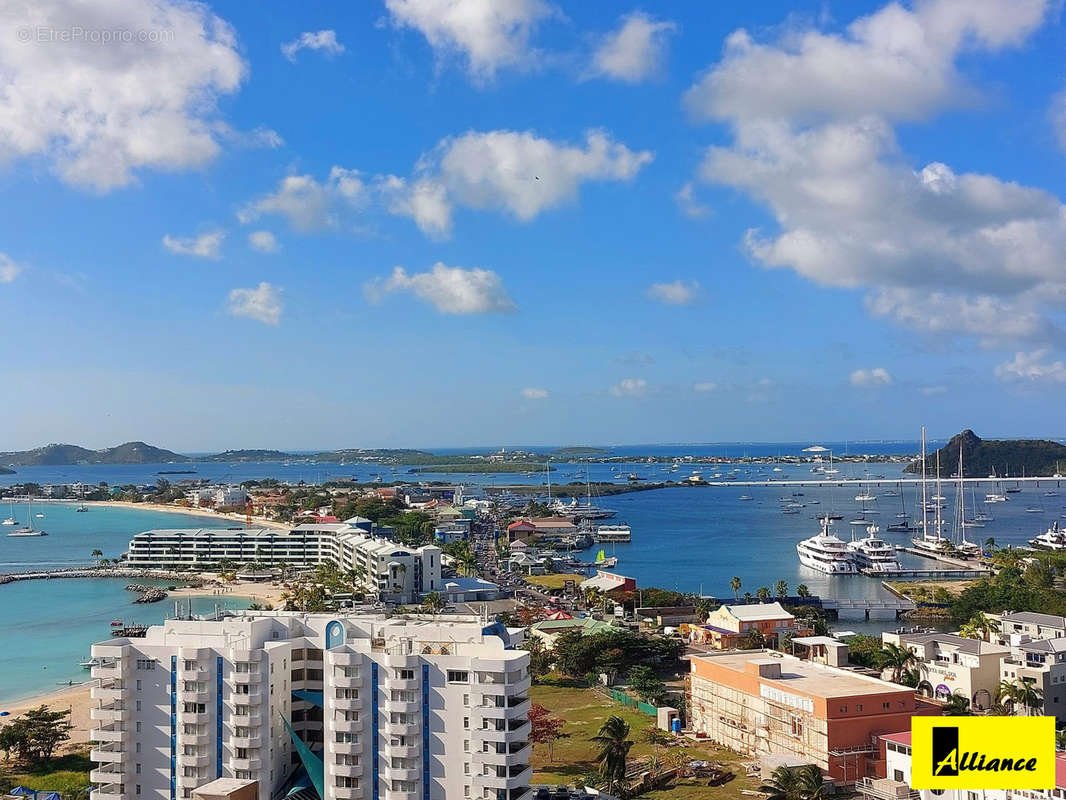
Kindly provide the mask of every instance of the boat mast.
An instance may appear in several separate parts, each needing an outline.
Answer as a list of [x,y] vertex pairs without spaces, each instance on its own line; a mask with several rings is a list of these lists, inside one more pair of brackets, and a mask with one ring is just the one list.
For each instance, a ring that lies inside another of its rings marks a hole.
[[550,459],[546,461],[546,478],[547,484],[548,504],[552,503],[551,502],[551,491],[550,468]]
[[942,538],[942,527],[943,523],[942,516],[942,492],[941,475],[940,452],[938,449],[936,455],[936,513],[935,520],[936,538],[939,545]]
[[923,426],[921,430],[922,476],[922,529],[924,542],[928,540],[928,532],[927,517],[928,513],[927,502],[926,453],[925,427]]
[[961,539],[960,544],[963,545],[967,544],[965,528],[965,494],[964,477],[963,454],[963,447],[960,440],[959,471],[959,510]]

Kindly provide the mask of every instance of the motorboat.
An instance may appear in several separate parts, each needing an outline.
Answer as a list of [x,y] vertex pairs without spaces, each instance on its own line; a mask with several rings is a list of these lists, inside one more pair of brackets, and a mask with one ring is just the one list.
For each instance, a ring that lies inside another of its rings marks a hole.
[[867,536],[862,539],[848,543],[847,547],[860,568],[874,572],[895,572],[901,569],[896,553],[895,548],[877,536],[878,529],[874,526],[867,530]]
[[826,574],[856,574],[859,570],[853,554],[843,540],[830,533],[828,521],[823,521],[821,531],[816,535],[797,543],[796,548],[801,564]]
[[1062,550],[1066,550],[1066,530],[1060,529],[1058,522],[1053,522],[1048,530],[1033,539],[1029,540],[1029,544],[1035,548],[1055,551]]

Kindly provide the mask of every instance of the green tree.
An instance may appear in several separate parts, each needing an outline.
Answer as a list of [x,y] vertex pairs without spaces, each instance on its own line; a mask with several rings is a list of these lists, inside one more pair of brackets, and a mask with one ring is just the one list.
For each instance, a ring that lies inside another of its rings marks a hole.
[[753,601],[754,597],[750,592],[746,592],[743,596],[744,603],[749,604]]
[[1018,687],[1014,698],[1021,706],[1027,716],[1039,711],[1043,704],[1043,691],[1035,686],[1035,679],[1026,677],[1018,679]]
[[99,549],[93,549],[91,553],[91,557],[93,558],[97,565],[99,565],[100,558],[104,557],[103,556],[103,552]]
[[735,599],[739,602],[740,597],[739,592],[742,587],[742,582],[740,576],[733,576],[730,580],[729,584],[731,589],[734,593]]
[[760,786],[760,790],[768,795],[769,800],[821,800],[825,795],[825,785],[820,769],[814,765],[805,765],[801,767],[779,767],[775,769],[765,784]]
[[536,682],[551,670],[552,656],[547,650],[543,640],[538,636],[528,636],[522,644],[522,648],[529,652],[529,673],[532,681]]
[[564,719],[552,716],[547,708],[537,703],[532,703],[528,712],[527,717],[530,723],[530,729],[528,737],[529,741],[532,745],[547,744],[549,762],[553,761],[553,748],[555,741],[563,736],[562,730],[564,725]]
[[904,670],[917,663],[917,658],[913,652],[905,647],[887,642],[882,649],[881,663],[883,667],[890,667],[892,671],[892,681],[898,683]]
[[805,599],[810,597],[811,593],[808,586],[802,583],[796,586],[796,591],[798,596]]
[[434,614],[438,614],[443,610],[446,604],[442,596],[437,592],[430,592],[423,597],[422,604],[423,608],[428,612]]
[[613,793],[616,782],[624,781],[627,771],[629,751],[635,743],[628,738],[630,733],[630,725],[623,719],[615,714],[606,719],[599,729],[598,734],[590,739],[598,748],[596,759],[600,766],[600,774],[608,780],[608,793]]
[[788,586],[787,582],[783,580],[778,580],[775,585],[775,594],[778,599],[785,599],[788,595]]
[[765,603],[771,595],[770,589],[767,587],[761,587],[756,591],[756,595],[761,603]]
[[948,699],[942,708],[942,713],[947,716],[967,716],[971,715],[969,699],[963,695],[959,694],[952,694]]
[[650,667],[642,665],[635,665],[629,671],[627,677],[627,685],[636,693],[638,697],[646,702],[657,705],[664,695],[666,691],[665,683],[655,675],[654,671]]
[[741,646],[744,649],[759,649],[765,647],[765,636],[757,629],[752,628],[744,639]]

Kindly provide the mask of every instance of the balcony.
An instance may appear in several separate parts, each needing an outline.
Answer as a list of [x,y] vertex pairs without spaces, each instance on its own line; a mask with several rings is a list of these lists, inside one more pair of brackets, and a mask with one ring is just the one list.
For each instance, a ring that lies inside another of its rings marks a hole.
[[233,685],[248,684],[256,684],[261,683],[262,679],[261,675],[259,671],[253,671],[251,672],[231,672],[225,676],[225,681]]
[[401,700],[394,700],[391,698],[386,699],[384,703],[384,708],[389,712],[412,713],[417,713],[421,711],[422,707],[421,699],[416,697],[415,699]]
[[484,788],[510,790],[528,786],[532,778],[532,767],[527,764],[522,767],[516,767],[509,770],[511,774],[503,776],[495,774],[485,775],[473,775],[472,778],[475,786]]
[[417,757],[421,752],[421,739],[417,737],[408,735],[405,744],[392,744],[391,742],[386,745],[390,756],[409,758]]
[[[262,721],[262,713],[258,707],[254,707],[245,713],[237,713],[235,710],[230,713],[228,721],[231,726],[242,726],[253,727],[261,725]],[[231,698],[225,702],[231,709],[235,709],[238,704]],[[242,701],[239,705],[249,705],[248,701]]]
[[120,703],[115,701],[108,703],[103,703],[90,709],[90,718],[97,721],[114,722],[128,721],[132,717],[132,712]]
[[177,673],[177,680],[180,682],[188,681],[197,682],[209,680],[210,676],[207,672],[197,669],[188,670],[180,669]]
[[419,788],[414,788],[409,790],[386,788],[380,793],[383,800],[420,800],[421,796],[421,792]]
[[240,758],[232,757],[227,761],[229,769],[234,770],[257,770],[261,769],[262,765],[261,759],[257,757],[253,758]]
[[418,715],[408,714],[406,722],[397,722],[389,721],[385,722],[382,728],[385,733],[389,735],[396,735],[411,736],[420,734],[421,721]]
[[[230,747],[235,748],[260,747],[262,743],[260,736],[257,735],[253,736],[231,736],[225,741]],[[208,740],[213,742],[213,739]]]
[[362,786],[344,787],[335,787],[331,787],[336,800],[361,800],[364,796],[364,790]]
[[180,691],[178,695],[178,702],[192,702],[210,704],[214,702],[215,698],[214,694],[211,690],[203,689],[204,690]]
[[125,792],[125,784],[117,783],[112,784],[104,784],[98,785],[96,789],[92,790],[90,796],[90,800],[132,800],[132,795]]
[[472,753],[472,762],[476,764],[512,767],[529,763],[532,756],[532,748],[528,743],[518,749],[501,753],[492,748],[488,752],[476,751]]
[[188,745],[205,746],[213,744],[215,739],[214,734],[203,730],[202,732],[192,733],[179,732],[178,739],[179,743],[183,745]]
[[119,723],[104,724],[91,731],[90,736],[91,740],[97,742],[121,742],[128,736],[128,732],[123,724]]
[[367,722],[365,718],[355,719],[356,720],[335,719],[332,723],[332,727],[335,732],[348,733],[361,733],[367,728]]
[[95,747],[90,750],[90,760],[99,763],[121,763],[125,758],[126,749],[119,744],[108,744]]
[[126,661],[113,661],[100,664],[91,668],[90,677],[94,679],[102,679],[117,678],[129,673],[130,670],[125,666]]
[[384,775],[387,780],[417,781],[421,781],[422,777],[422,772],[421,765],[416,763],[406,767],[393,767],[387,762],[384,766]]
[[411,679],[388,679],[383,684],[389,689],[404,691],[412,691],[419,692],[421,685],[419,678],[413,678]]
[[121,767],[117,767],[110,765],[106,767],[98,767],[88,772],[88,779],[94,783],[112,783],[123,780],[126,770]]
[[360,737],[356,737],[356,741],[350,742],[331,742],[329,746],[333,753],[354,755],[363,753],[363,744]]
[[179,718],[181,722],[190,724],[203,725],[209,725],[212,721],[211,714],[205,710],[204,712],[194,711],[184,711],[179,708]]
[[329,664],[340,666],[356,666],[360,664],[362,659],[361,654],[349,651],[337,650],[339,651],[330,651],[327,655]]
[[365,765],[361,764],[334,764],[329,764],[329,774],[336,776],[360,778],[367,772]]
[[362,676],[355,676],[335,675],[332,680],[333,686],[337,688],[362,688],[364,684],[364,680]]
[[196,767],[207,766],[211,763],[212,755],[210,752],[205,750],[205,752],[194,754],[179,753],[176,757],[177,761],[180,766]]
[[908,784],[890,779],[872,779],[868,777],[862,777],[855,784],[856,791],[861,793],[865,797],[871,797],[877,800],[920,800],[920,792],[911,789]]
[[509,720],[522,719],[528,719],[528,713],[531,706],[531,702],[528,697],[522,697],[519,702],[512,702],[517,698],[508,697],[508,705],[505,710],[506,711],[505,718]]

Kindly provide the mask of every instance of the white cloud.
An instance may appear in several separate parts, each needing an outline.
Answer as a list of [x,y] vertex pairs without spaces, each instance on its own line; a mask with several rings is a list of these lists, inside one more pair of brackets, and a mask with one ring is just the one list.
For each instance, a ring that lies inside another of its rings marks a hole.
[[642,378],[624,378],[609,389],[610,394],[617,397],[637,397],[645,395],[648,388],[648,384],[646,380]]
[[718,386],[714,383],[708,381],[695,383],[693,387],[694,391],[701,393],[707,393],[714,392]]
[[261,252],[268,253],[273,253],[277,252],[279,246],[276,237],[272,232],[263,230],[253,232],[248,235],[248,241],[251,247]]
[[193,237],[182,238],[165,235],[162,240],[164,247],[173,254],[196,256],[203,258],[216,259],[220,258],[220,249],[226,235],[225,231],[215,230]]
[[517,307],[506,291],[498,274],[494,271],[474,268],[451,267],[437,261],[429,271],[420,273],[408,273],[403,267],[396,267],[390,276],[373,280],[364,285],[365,294],[373,302],[379,302],[388,294],[400,291],[410,291],[418,298],[432,305],[441,313],[458,314],[493,313],[509,313],[515,311]]
[[508,67],[525,68],[535,65],[537,59],[528,42],[539,23],[555,13],[553,7],[542,0],[386,0],[386,7],[395,26],[416,29],[426,38],[440,61],[457,54],[465,59],[467,72],[476,83],[491,81],[499,69]]
[[678,191],[675,196],[675,200],[682,212],[690,218],[695,219],[703,218],[711,214],[711,208],[697,199],[694,194],[694,186],[692,181],[687,181]]
[[[99,0],[88,5],[76,0],[12,0],[0,6],[0,62],[0,161],[27,156],[43,157],[65,182],[103,192],[131,183],[140,169],[172,171],[197,167],[211,160],[219,151],[216,104],[219,97],[236,91],[247,73],[232,28],[201,3],[152,0]],[[71,31],[76,25],[87,31],[143,31],[148,41],[116,41],[105,44],[86,36],[67,42],[21,41],[14,31]]]
[[296,55],[302,50],[308,50],[319,51],[328,56],[339,55],[345,51],[345,47],[337,39],[335,31],[327,29],[314,32],[304,32],[297,38],[281,45],[281,51],[285,58],[292,62],[296,62]]
[[498,130],[483,133],[471,131],[461,136],[443,140],[434,154],[422,161],[426,171],[445,187],[453,203],[475,209],[503,209],[521,221],[528,221],[547,209],[575,200],[582,183],[589,181],[628,181],[654,159],[651,151],[634,151],[612,139],[608,133],[598,130],[586,131],[584,145],[574,145],[539,137],[531,132]]
[[411,182],[393,175],[388,175],[380,179],[377,184],[384,197],[389,213],[411,217],[422,232],[433,238],[443,238],[450,234],[452,225],[452,210],[445,187],[434,179],[419,179]]
[[[770,208],[780,228],[777,232],[748,231],[744,240],[750,254],[765,267],[788,268],[822,285],[869,288],[868,310],[923,329],[982,336],[986,343],[1015,339],[1046,341],[1061,334],[1045,314],[1047,307],[1066,308],[1066,206],[1048,192],[978,173],[958,173],[936,160],[915,169],[900,152],[892,122],[918,119],[975,97],[954,68],[960,53],[1017,46],[1045,19],[1045,0],[926,0],[910,10],[894,3],[852,23],[842,35],[792,28],[776,43],[758,44],[743,30],[731,35],[724,56],[686,94],[686,104],[697,117],[728,121],[734,134],[731,145],[709,147],[699,175],[706,181],[738,188]],[[985,324],[997,308],[1011,311],[993,327]],[[948,313],[926,314],[934,306]]]
[[526,387],[521,390],[522,396],[526,399],[534,400],[545,399],[549,397],[549,393],[547,389],[536,387]]
[[700,118],[738,120],[790,118],[805,121],[836,117],[858,118],[871,114],[900,119],[920,119],[945,106],[971,102],[976,99],[955,70],[954,59],[964,49],[996,50],[1020,44],[1044,20],[1047,0],[925,0],[910,10],[895,2],[853,22],[842,35],[792,27],[776,44],[758,44],[744,28],[727,37],[724,56],[685,95],[688,110]]
[[281,180],[276,190],[247,205],[238,212],[238,219],[245,224],[254,221],[264,215],[280,215],[286,217],[293,228],[304,232],[334,227],[340,224],[340,209],[345,208],[361,208],[368,199],[367,187],[358,171],[333,165],[326,180],[320,182],[310,175],[290,175]]
[[15,280],[22,270],[21,266],[4,253],[0,252],[0,284],[10,283]]
[[668,44],[669,35],[678,29],[674,22],[666,20],[660,21],[642,12],[637,11],[623,17],[618,28],[603,37],[593,56],[589,74],[631,83],[637,83],[659,75],[662,69]]
[[857,369],[850,374],[850,381],[852,385],[859,387],[874,387],[892,385],[893,379],[889,372],[883,367],[876,367],[869,369]]
[[365,176],[357,170],[334,166],[324,181],[309,175],[290,175],[281,180],[276,190],[244,206],[237,214],[243,224],[268,214],[283,214],[294,228],[303,232],[339,227],[348,213],[376,208],[413,219],[419,229],[432,238],[445,238],[451,233],[454,207],[505,211],[524,223],[547,210],[577,199],[581,185],[591,181],[629,181],[654,157],[650,151],[634,151],[599,129],[586,132],[583,146],[538,137],[533,132],[496,131],[469,133],[441,140],[435,148],[417,161],[410,179],[394,175]]
[[283,308],[280,289],[266,282],[262,282],[255,288],[236,288],[230,291],[228,298],[228,310],[231,315],[246,317],[274,326],[279,324]]
[[1000,364],[995,367],[995,374],[998,379],[1007,382],[1055,383],[1066,383],[1066,365],[1060,360],[1046,361],[1049,351],[1045,349],[1040,349],[1032,352],[1017,352],[1012,360]]
[[672,282],[652,284],[647,291],[648,296],[652,299],[665,304],[676,305],[689,305],[695,302],[700,294],[700,284],[695,281],[685,282],[679,279]]

